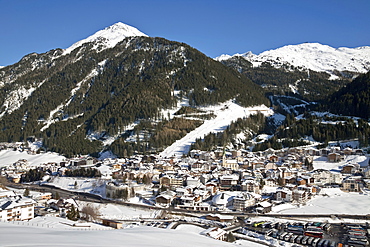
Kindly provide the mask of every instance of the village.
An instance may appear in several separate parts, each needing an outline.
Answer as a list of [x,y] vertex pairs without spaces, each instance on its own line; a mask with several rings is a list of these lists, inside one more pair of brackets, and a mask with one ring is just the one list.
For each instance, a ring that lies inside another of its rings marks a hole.
[[[262,152],[251,152],[244,150],[229,150],[221,149],[210,152],[195,150],[191,150],[188,156],[178,157],[161,157],[157,155],[138,155],[123,159],[108,158],[101,160],[89,157],[66,158],[59,162],[49,162],[38,165],[30,165],[25,158],[11,164],[0,164],[1,176],[13,184],[45,185],[69,191],[94,195],[104,199],[141,205],[154,209],[171,209],[204,214],[206,219],[218,222],[235,222],[234,213],[249,213],[259,215],[268,214],[273,207],[285,204],[304,205],[326,188],[337,188],[346,193],[364,193],[370,189],[370,176],[369,159],[363,150],[345,147],[334,146],[326,149],[304,148],[292,148],[281,150],[268,149]],[[24,191],[22,195],[4,187],[0,192],[0,221],[28,221],[38,216],[51,215],[70,219],[71,211],[81,210],[76,202],[75,198],[63,198],[58,193],[44,192],[31,193]],[[18,144],[1,144],[1,149],[21,152],[25,152],[29,155],[37,155],[33,151]],[[107,226],[116,221],[103,220]]]

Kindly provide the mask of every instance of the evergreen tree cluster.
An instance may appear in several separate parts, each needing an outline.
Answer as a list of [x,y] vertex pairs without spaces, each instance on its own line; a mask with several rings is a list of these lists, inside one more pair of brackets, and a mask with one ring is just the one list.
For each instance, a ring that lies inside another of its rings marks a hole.
[[203,123],[201,120],[191,120],[184,118],[176,117],[170,120],[164,120],[156,123],[148,121],[143,121],[135,127],[133,135],[137,135],[136,142],[128,142],[123,139],[125,138],[120,138],[113,142],[110,147],[110,151],[116,155],[120,157],[128,157],[132,155],[135,151],[141,154],[154,153],[160,151],[177,140],[185,136],[185,135],[199,126]]
[[39,181],[44,177],[45,173],[45,172],[41,170],[34,168],[36,169],[31,169],[26,172],[27,173],[22,174],[21,181],[22,182],[28,182]]
[[351,116],[355,116],[367,119],[370,119],[370,70],[368,73],[359,76],[351,82],[330,97],[325,107],[327,107],[331,112],[344,115]]
[[352,118],[341,117],[343,118],[323,116],[325,117],[320,117],[308,114],[304,114],[304,118],[298,120],[292,115],[287,115],[286,119],[284,124],[278,128],[276,132],[272,138],[255,146],[254,151],[264,150],[268,148],[280,149],[282,148],[300,146],[310,144],[303,138],[311,137],[316,141],[323,143],[323,146],[327,146],[329,141],[338,141],[343,140],[358,139],[360,146],[365,147],[370,145],[370,127],[368,123],[362,119],[358,119],[356,123]]
[[81,167],[81,168],[70,170],[66,170],[65,172],[65,176],[70,177],[88,177],[90,178],[101,177],[101,173],[98,169],[92,168],[87,168]]

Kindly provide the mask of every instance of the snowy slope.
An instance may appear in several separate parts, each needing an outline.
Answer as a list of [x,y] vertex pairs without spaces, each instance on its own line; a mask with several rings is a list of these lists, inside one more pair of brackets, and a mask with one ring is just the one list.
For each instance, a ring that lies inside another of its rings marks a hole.
[[187,154],[189,150],[191,144],[195,142],[197,138],[202,138],[206,135],[212,132],[216,133],[225,130],[231,123],[239,118],[247,117],[258,112],[260,112],[268,116],[272,115],[273,111],[264,105],[260,106],[245,108],[238,105],[231,101],[225,103],[220,105],[202,109],[201,110],[208,112],[214,111],[212,112],[218,116],[210,120],[207,120],[200,126],[186,135],[182,139],[178,140],[170,146],[165,149],[160,155],[163,157],[169,157],[173,155],[177,156],[181,156],[183,153]]
[[66,158],[56,153],[31,154],[29,154],[26,152],[15,151],[9,150],[1,150],[0,153],[0,167],[11,165],[21,159],[23,159],[27,160],[29,165],[32,166],[37,166],[43,164],[49,163],[50,162],[54,162],[58,163],[62,161],[66,160]]
[[79,47],[86,43],[91,42],[96,42],[95,49],[98,49],[99,46],[99,51],[109,48],[113,47],[118,43],[127,37],[136,36],[148,36],[137,29],[133,27],[120,22],[118,22],[104,29],[99,31],[85,39],[79,41],[75,43],[71,46],[69,48],[65,49],[63,55],[68,54],[78,47]]
[[[280,48],[263,52],[258,55],[248,52],[244,54],[235,54],[234,56],[241,56],[252,63],[254,66],[258,66],[263,62],[269,62],[276,67],[280,67],[287,63],[294,66],[321,72],[327,72],[331,74],[334,70],[341,71],[348,71],[360,73],[364,73],[370,70],[370,46],[366,46],[355,48],[351,48],[341,47],[337,49],[329,46],[318,43],[305,43],[301,44],[284,46]],[[233,57],[229,55],[221,55],[215,59],[221,61]]]
[[112,246],[129,246],[134,247],[138,246],[165,247],[171,247],[175,246],[179,247],[192,246],[204,247],[211,246],[238,246],[261,247],[266,245],[263,245],[248,241],[240,241],[233,243],[229,243],[209,238],[193,231],[178,229],[162,229],[154,227],[143,226],[118,230],[94,230],[89,227],[76,227],[73,229],[70,227],[66,229],[56,228],[51,228],[36,226],[26,222],[0,222],[1,242],[1,246],[52,246],[56,247],[69,246]]

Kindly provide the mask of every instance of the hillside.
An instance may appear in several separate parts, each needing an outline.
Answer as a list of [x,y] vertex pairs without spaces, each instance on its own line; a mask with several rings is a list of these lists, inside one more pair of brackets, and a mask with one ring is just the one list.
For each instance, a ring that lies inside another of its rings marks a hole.
[[332,112],[338,114],[346,115],[355,116],[363,118],[368,119],[370,118],[370,71],[367,74],[361,75],[341,89],[337,92],[332,95],[329,99],[326,107]]
[[[244,76],[214,60],[185,44],[171,41],[161,38],[150,38],[139,32],[131,29],[117,36],[115,32],[128,27],[120,24],[115,25],[95,34],[65,50],[57,49],[41,54],[34,53],[26,56],[17,63],[0,69],[0,129],[0,141],[23,141],[30,137],[42,138],[45,149],[62,153],[68,156],[87,153],[96,154],[104,149],[113,151],[121,155],[126,152],[135,150],[148,151],[164,147],[202,123],[189,119],[180,120],[187,126],[169,140],[159,141],[153,138],[170,119],[164,115],[164,110],[176,107],[178,102],[186,99],[193,108],[225,102],[232,99],[241,106],[268,105],[268,101],[259,87]],[[128,136],[146,134],[145,144],[138,144],[139,137],[134,144],[125,142]],[[105,142],[109,137],[114,140]],[[133,130],[134,125],[139,125]]]

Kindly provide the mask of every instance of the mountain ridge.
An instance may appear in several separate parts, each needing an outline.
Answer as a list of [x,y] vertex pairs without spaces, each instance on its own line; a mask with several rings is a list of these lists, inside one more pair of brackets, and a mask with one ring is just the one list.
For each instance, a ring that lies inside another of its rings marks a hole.
[[257,55],[249,51],[243,54],[227,55],[222,55],[215,58],[218,61],[222,61],[227,60],[233,57],[241,57],[252,63],[254,67],[258,67],[264,62],[268,62],[276,68],[281,68],[285,64],[291,65],[303,69],[329,73],[333,79],[338,78],[334,71],[348,71],[358,73],[366,73],[370,68],[370,46],[364,46],[353,48],[342,47],[336,48],[318,43],[301,43],[303,44],[292,45],[288,45],[275,49],[265,51]]

